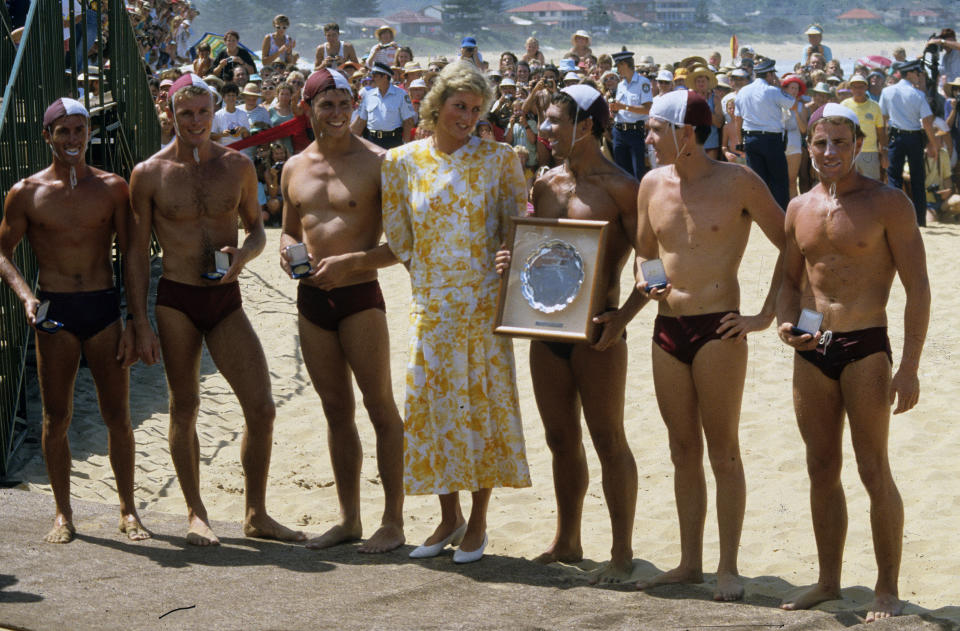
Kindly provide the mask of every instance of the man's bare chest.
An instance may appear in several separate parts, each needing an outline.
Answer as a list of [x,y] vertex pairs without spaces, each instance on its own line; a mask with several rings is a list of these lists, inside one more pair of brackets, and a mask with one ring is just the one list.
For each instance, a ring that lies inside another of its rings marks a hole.
[[620,212],[611,195],[601,188],[591,184],[578,183],[573,181],[560,181],[553,183],[547,193],[538,198],[535,209],[537,216],[548,218],[564,218],[588,220],[604,220],[612,222],[618,221]]
[[683,243],[688,245],[707,246],[721,244],[749,232],[750,221],[742,206],[723,199],[699,200],[690,198],[678,199],[659,199],[655,197],[651,202],[649,209],[650,224],[659,241],[664,244]]
[[114,212],[108,188],[95,184],[80,187],[76,190],[50,189],[38,192],[33,208],[28,217],[31,225],[49,232],[59,232],[65,235],[87,233],[91,230],[112,229]]
[[191,171],[184,169],[168,174],[154,196],[155,212],[160,217],[176,221],[219,216],[237,211],[241,195],[241,184],[238,178],[229,176],[221,170],[197,170]]
[[380,191],[379,173],[374,175],[362,169],[356,169],[351,173],[338,173],[330,171],[324,171],[309,173],[297,173],[290,178],[287,192],[290,203],[304,215],[311,213],[328,211],[351,214],[366,214],[372,207],[379,211]]

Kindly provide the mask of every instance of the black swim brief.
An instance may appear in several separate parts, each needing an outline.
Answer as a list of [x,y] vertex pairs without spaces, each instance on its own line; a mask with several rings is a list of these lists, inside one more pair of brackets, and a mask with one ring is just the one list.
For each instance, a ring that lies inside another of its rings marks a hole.
[[182,283],[162,277],[158,281],[156,305],[172,308],[186,315],[197,329],[203,333],[208,333],[230,314],[243,307],[238,281],[222,285],[211,285],[201,286]]
[[[566,342],[546,341],[540,340],[533,340],[546,346],[548,350],[557,357],[564,360],[569,360],[572,356],[574,349],[577,344],[588,344],[585,342],[578,342],[576,343]],[[625,342],[627,338],[626,330],[623,331],[622,338]]]
[[843,370],[849,364],[879,352],[884,352],[892,365],[892,354],[887,332],[887,327],[874,327],[848,332],[833,333],[830,343],[810,351],[797,351],[798,355],[815,366],[827,377],[834,380],[839,380]]
[[47,318],[63,323],[63,329],[73,334],[83,343],[121,318],[119,292],[115,287],[110,289],[82,292],[59,292],[37,291],[37,298],[42,301],[49,299],[50,303]]
[[707,314],[675,317],[658,315],[655,320],[653,340],[662,349],[682,362],[691,365],[698,351],[707,343],[713,340],[722,339],[722,335],[716,332],[721,323],[722,318],[730,313],[739,313],[739,311],[727,311]]
[[379,283],[376,280],[333,289],[329,291],[301,283],[298,287],[297,302],[298,311],[312,324],[329,331],[337,331],[341,321],[350,316],[369,309],[378,309],[385,312],[385,303]]

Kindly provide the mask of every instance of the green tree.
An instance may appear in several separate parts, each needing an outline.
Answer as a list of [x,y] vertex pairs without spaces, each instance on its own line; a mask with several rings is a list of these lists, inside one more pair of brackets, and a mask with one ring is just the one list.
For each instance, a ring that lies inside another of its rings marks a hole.
[[483,23],[485,10],[483,4],[474,0],[443,0],[442,4],[443,16],[443,29],[449,33],[475,33]]
[[698,0],[695,10],[695,22],[700,25],[706,25],[709,19],[708,10],[708,4],[707,0]]
[[343,24],[347,17],[367,17],[376,16],[380,14],[379,4],[378,0],[328,0],[323,8],[315,10],[319,14],[324,13],[332,18],[333,21]]
[[611,17],[606,8],[602,0],[591,0],[588,9],[586,19],[590,28],[594,30],[605,29],[611,25]]

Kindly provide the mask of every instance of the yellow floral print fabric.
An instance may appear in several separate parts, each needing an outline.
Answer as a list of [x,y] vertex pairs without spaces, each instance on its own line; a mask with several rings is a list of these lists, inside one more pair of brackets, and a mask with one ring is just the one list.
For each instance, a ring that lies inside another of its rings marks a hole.
[[405,490],[409,494],[441,494],[505,486],[522,487],[530,485],[517,393],[512,339],[493,335],[499,278],[495,271],[495,254],[507,233],[508,217],[521,214],[527,201],[520,162],[505,144],[474,138],[451,155],[438,151],[430,138],[389,150],[382,167],[383,223],[389,247],[409,269],[412,291],[404,425]]

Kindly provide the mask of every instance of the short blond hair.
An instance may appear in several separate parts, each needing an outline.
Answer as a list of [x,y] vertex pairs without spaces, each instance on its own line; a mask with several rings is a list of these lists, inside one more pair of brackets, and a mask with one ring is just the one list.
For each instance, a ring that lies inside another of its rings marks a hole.
[[486,115],[493,99],[493,90],[486,78],[473,63],[462,61],[457,61],[446,66],[436,78],[430,90],[421,102],[420,113],[420,127],[430,131],[434,130],[439,112],[446,100],[456,93],[464,91],[477,94],[483,97],[483,105],[481,109],[481,119]]

